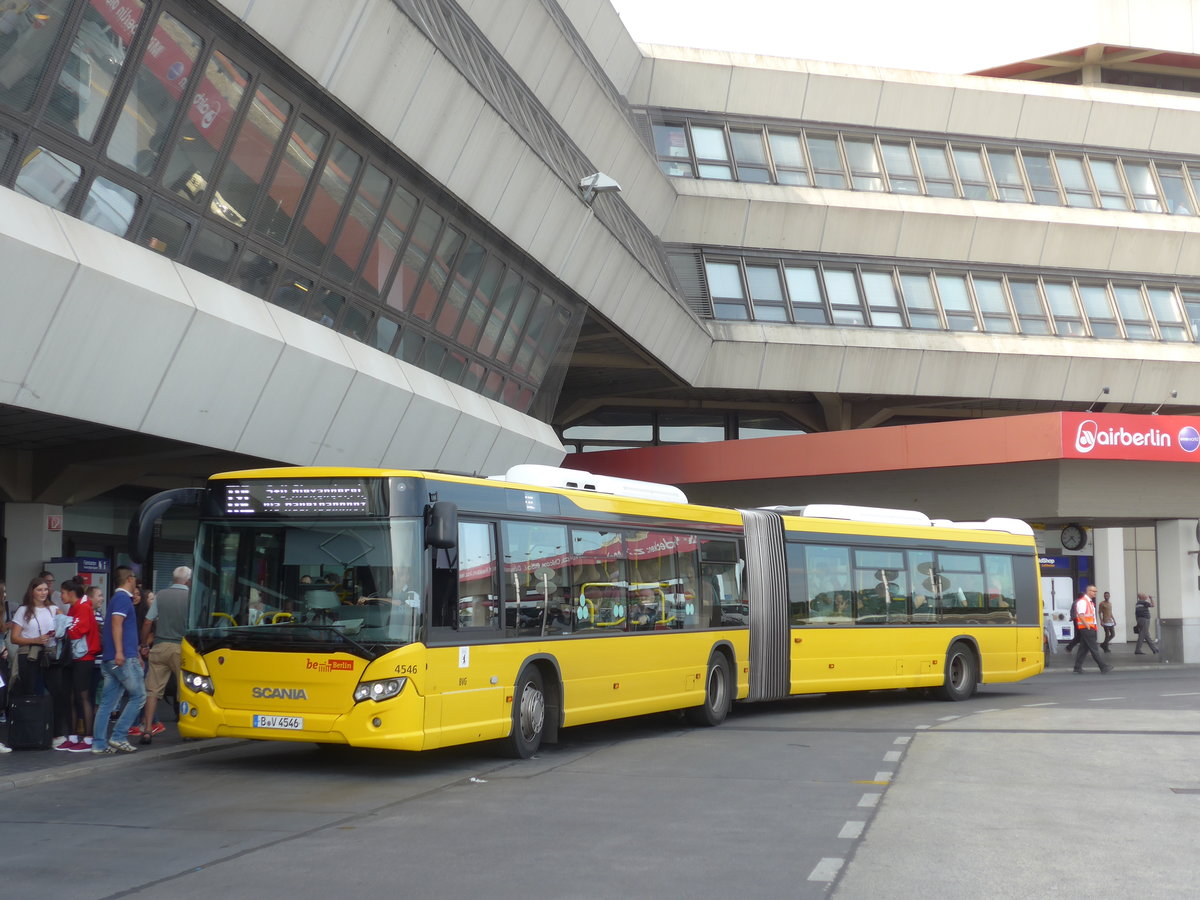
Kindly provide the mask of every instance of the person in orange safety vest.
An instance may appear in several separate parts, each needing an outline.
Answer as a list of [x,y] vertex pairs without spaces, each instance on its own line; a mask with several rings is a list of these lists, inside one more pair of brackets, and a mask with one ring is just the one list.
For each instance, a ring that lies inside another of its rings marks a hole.
[[1114,667],[1105,663],[1099,653],[1097,638],[1097,615],[1095,601],[1097,590],[1096,585],[1088,585],[1085,591],[1075,603],[1074,612],[1079,643],[1074,662],[1074,673],[1083,674],[1083,663],[1086,656],[1090,653],[1102,672],[1106,674]]

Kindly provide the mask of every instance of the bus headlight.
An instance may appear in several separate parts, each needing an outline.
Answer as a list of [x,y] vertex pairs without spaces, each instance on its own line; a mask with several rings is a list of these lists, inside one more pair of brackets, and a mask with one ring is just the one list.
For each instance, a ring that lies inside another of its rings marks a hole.
[[198,693],[206,693],[210,695],[214,694],[212,679],[208,676],[183,670],[181,674],[184,685],[189,689]]
[[402,691],[407,681],[407,677],[399,677],[373,681],[361,682],[354,691],[354,702],[361,702],[366,700],[383,701],[399,695]]

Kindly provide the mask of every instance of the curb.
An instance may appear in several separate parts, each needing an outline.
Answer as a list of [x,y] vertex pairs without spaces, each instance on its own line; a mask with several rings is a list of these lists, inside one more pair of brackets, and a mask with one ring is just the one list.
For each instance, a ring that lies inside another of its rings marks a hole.
[[216,738],[176,746],[143,755],[133,754],[122,754],[94,759],[78,765],[66,765],[17,774],[8,777],[0,776],[0,793],[12,789],[55,782],[104,771],[114,767],[133,763],[139,761],[144,765],[168,759],[217,751],[249,742],[244,740],[231,738]]

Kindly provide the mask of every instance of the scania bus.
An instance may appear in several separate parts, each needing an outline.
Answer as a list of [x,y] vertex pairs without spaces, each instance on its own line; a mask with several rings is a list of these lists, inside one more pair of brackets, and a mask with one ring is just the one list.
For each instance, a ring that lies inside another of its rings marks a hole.
[[952,701],[967,699],[981,682],[1014,682],[1043,670],[1040,588],[1032,529],[1016,519],[956,524],[905,511],[830,505],[739,510],[691,505],[677,488],[541,466],[519,466],[491,479],[432,472],[327,468],[278,468],[218,474],[206,486],[165,492],[146,501],[130,528],[135,558],[145,559],[156,520],[175,503],[199,505],[199,521],[180,699],[180,732],[187,737],[225,736],[415,750],[497,739],[516,757],[528,757],[566,726],[680,709],[696,724],[719,725],[735,701],[772,700],[795,694],[925,687]]

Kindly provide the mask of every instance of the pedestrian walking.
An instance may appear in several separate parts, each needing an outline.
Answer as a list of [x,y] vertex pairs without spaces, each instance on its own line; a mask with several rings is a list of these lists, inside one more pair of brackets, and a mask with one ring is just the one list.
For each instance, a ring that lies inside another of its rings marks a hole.
[[1138,639],[1135,645],[1135,655],[1145,655],[1141,648],[1144,642],[1151,650],[1155,654],[1159,654],[1159,649],[1151,637],[1151,608],[1155,605],[1151,596],[1147,594],[1138,592],[1135,608],[1135,631],[1138,635]]
[[1104,631],[1104,641],[1099,645],[1105,654],[1110,652],[1110,644],[1115,634],[1115,621],[1109,591],[1103,593],[1103,599],[1098,605],[1099,622]]
[[[142,709],[145,699],[145,687],[132,592],[136,586],[136,576],[131,568],[121,566],[116,569],[115,580],[118,586],[109,602],[102,632],[102,693],[95,720],[95,730],[92,752],[97,754],[132,753],[138,749],[127,741],[128,733]],[[113,728],[113,737],[109,739],[110,715],[122,698],[127,698],[124,709]]]
[[178,685],[181,674],[181,643],[186,630],[191,568],[181,565],[173,571],[173,584],[157,593],[147,614],[142,631],[142,646],[149,646],[149,664],[146,681],[147,697],[140,737],[140,744],[150,744],[153,736],[165,731],[163,724],[153,721],[157,704],[162,698],[167,681],[173,675]]
[[1075,658],[1073,671],[1077,674],[1083,674],[1083,661],[1090,654],[1100,668],[1101,673],[1106,674],[1114,668],[1103,661],[1097,646],[1097,616],[1095,602],[1097,590],[1096,585],[1089,585],[1074,605],[1074,611],[1077,624],[1077,636],[1079,640]]

